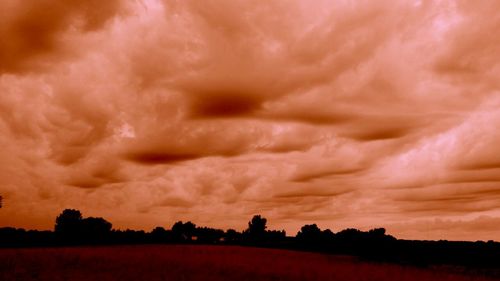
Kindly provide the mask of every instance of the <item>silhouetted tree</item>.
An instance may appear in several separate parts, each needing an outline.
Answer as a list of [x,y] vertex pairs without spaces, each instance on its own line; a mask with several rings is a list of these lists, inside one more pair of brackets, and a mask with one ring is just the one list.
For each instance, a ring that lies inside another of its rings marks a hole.
[[347,228],[349,229],[345,229],[339,232],[335,235],[335,238],[342,241],[349,242],[356,241],[361,239],[363,235],[362,231],[352,228]]
[[265,233],[266,239],[267,241],[273,243],[278,243],[283,242],[286,238],[286,234],[285,230],[269,230],[271,231],[266,231],[266,235]]
[[3,198],[0,194],[0,208],[2,208],[3,204]]
[[82,220],[83,220],[81,212],[77,210],[71,209],[65,209],[56,219],[55,228],[55,232],[57,236],[61,239],[65,241],[72,240],[77,240],[80,238],[80,234],[82,229]]
[[248,233],[251,235],[256,236],[261,235],[266,232],[265,231],[267,227],[266,225],[267,223],[267,219],[261,217],[261,215],[255,215],[252,219],[248,224]]
[[376,229],[371,229],[368,233],[369,236],[374,237],[384,237],[386,232],[385,228],[374,228]]
[[333,239],[335,235],[330,229],[327,229],[323,231],[323,235],[325,239],[330,240],[332,240]]
[[181,222],[183,221],[177,221],[172,227],[172,233],[176,241],[184,242],[188,242],[193,240],[193,238],[195,235],[196,225],[193,223],[189,221],[185,223]]
[[264,218],[259,215],[255,215],[248,224],[248,228],[243,232],[243,234],[246,240],[253,243],[259,243],[264,242],[266,237],[267,219]]
[[161,227],[156,227],[151,231],[151,235],[152,234],[160,236],[164,235],[168,232],[167,231],[165,228]]
[[162,227],[157,227],[153,229],[150,234],[151,242],[156,243],[165,243],[169,241],[170,232],[166,230]]
[[112,230],[111,233],[112,241],[113,243],[124,244],[140,244],[148,242],[148,240],[146,234],[143,230],[138,230],[140,231],[127,229],[125,230]]
[[197,236],[197,242],[199,243],[208,244],[212,244],[217,243],[221,241],[224,235],[224,231],[223,230],[206,227],[197,227],[195,233],[196,238]]
[[55,229],[56,236],[63,242],[70,243],[102,243],[109,240],[112,227],[112,224],[102,218],[96,217],[83,218],[80,211],[72,209],[66,209],[56,218]]
[[296,236],[297,242],[300,246],[317,250],[321,249],[322,251],[327,250],[332,245],[330,245],[334,238],[334,234],[331,230],[327,229],[323,231],[315,224],[309,225],[304,225],[301,229]]
[[23,244],[26,232],[25,229],[19,229],[11,227],[2,227],[4,228],[0,228],[0,245],[3,246],[18,246]]
[[239,232],[233,229],[228,229],[225,233],[224,238],[224,242],[231,244],[235,244],[240,243],[242,238],[242,234]]
[[99,217],[89,217],[81,220],[81,232],[79,235],[84,241],[89,242],[104,242],[109,239],[109,236],[112,228],[112,224],[104,219]]
[[297,234],[296,237],[300,242],[304,243],[308,243],[317,242],[321,240],[322,232],[320,228],[315,224],[310,224],[312,225],[304,225],[301,229]]

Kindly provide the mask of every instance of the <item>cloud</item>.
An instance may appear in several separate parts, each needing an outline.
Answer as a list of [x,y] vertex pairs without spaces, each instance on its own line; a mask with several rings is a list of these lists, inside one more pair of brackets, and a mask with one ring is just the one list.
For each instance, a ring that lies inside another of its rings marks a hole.
[[[391,234],[412,237],[446,238],[446,233],[437,228],[426,235],[426,224],[411,221],[452,221],[449,237],[485,237],[492,234],[485,222],[472,223],[477,217],[499,217],[497,190],[499,161],[497,144],[500,137],[493,126],[499,122],[498,39],[492,36],[498,28],[497,4],[460,1],[421,2],[363,1],[355,3],[324,1],[272,1],[264,4],[250,1],[171,1],[149,0],[132,2],[91,0],[70,4],[41,0],[21,4],[5,0],[0,6],[0,73],[0,193],[8,198],[0,216],[0,224],[51,229],[54,217],[64,208],[78,208],[88,215],[103,216],[121,228],[151,228],[157,225],[170,226],[174,220],[187,220],[216,227],[246,228],[246,221],[257,212],[267,217],[274,227],[293,233],[304,224],[319,222],[321,227],[339,230],[344,227],[368,228],[394,225]],[[460,232],[459,223],[479,226],[476,231]]]
[[191,202],[181,197],[167,197],[160,202],[160,206],[165,207],[189,207],[193,206],[193,202]]
[[400,195],[395,195],[395,201],[399,202],[398,205],[406,212],[434,214],[468,214],[476,212],[481,212],[490,211],[496,208],[499,194],[495,187],[495,183],[491,184],[483,183],[469,183],[465,184],[461,183],[450,185],[439,185],[431,186],[418,190],[405,192],[401,192]]
[[[493,240],[490,238],[496,236],[498,231],[494,226],[498,223],[499,217],[483,216],[478,217],[469,219],[441,219],[437,218],[428,220],[419,220],[406,223],[397,224],[393,225],[388,228],[388,233],[400,232],[402,235],[410,237],[421,237],[421,239],[433,239],[433,237],[446,237],[447,240],[452,240],[465,241],[470,240],[475,241],[480,240],[484,241]],[[478,234],[476,230],[481,229],[482,233]]]
[[104,4],[99,1],[87,0],[76,3],[65,3],[50,0],[32,1],[22,4],[15,1],[2,1],[2,14],[0,24],[0,36],[2,40],[2,46],[0,50],[0,72],[15,72],[32,71],[34,67],[38,68],[47,65],[50,61],[62,56],[56,52],[64,53],[64,39],[67,34],[76,31],[88,32],[100,29],[105,23],[118,14],[122,6],[120,1],[108,1]]
[[250,114],[259,107],[259,102],[251,95],[240,94],[234,91],[230,91],[226,92],[223,90],[217,93],[211,93],[197,94],[197,98],[192,101],[191,117],[217,117],[241,115]]
[[463,1],[457,1],[456,10],[460,16],[457,16],[457,28],[450,32],[449,37],[451,42],[446,50],[437,61],[435,67],[438,72],[448,76],[452,79],[463,79],[469,83],[475,84],[479,81],[483,82],[480,86],[490,88],[496,83],[492,79],[492,75],[498,71],[498,64],[495,59],[497,55],[498,39],[488,36],[489,32],[493,31],[500,26],[500,19],[491,12],[498,7],[498,3],[483,3],[476,5],[472,5]]
[[350,190],[344,188],[344,191],[340,188],[329,188],[321,185],[319,186],[300,186],[293,188],[289,188],[285,191],[280,193],[275,194],[274,197],[278,199],[285,198],[295,198],[316,197],[324,197],[329,198],[341,195],[350,192]]
[[128,145],[124,149],[124,158],[135,162],[147,164],[153,164],[174,162],[194,159],[212,156],[226,156],[237,155],[247,150],[251,142],[249,133],[238,129],[234,128],[231,123],[221,124],[217,123],[215,124],[204,121],[200,123],[194,123],[184,122],[179,124],[167,125],[162,129],[160,124],[155,128],[148,128],[144,135],[139,135],[134,139],[128,140]]
[[76,164],[71,165],[71,167],[67,168],[65,183],[68,185],[81,188],[86,188],[90,189],[99,188],[109,184],[119,184],[128,181],[128,178],[122,170],[122,164],[110,155],[106,155],[106,157],[98,157],[88,158]]

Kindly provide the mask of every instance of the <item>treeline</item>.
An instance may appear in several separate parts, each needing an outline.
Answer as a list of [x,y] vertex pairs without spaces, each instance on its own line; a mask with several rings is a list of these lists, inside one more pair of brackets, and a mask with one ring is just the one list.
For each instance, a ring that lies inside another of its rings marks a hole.
[[56,218],[54,231],[43,231],[18,229],[9,227],[0,228],[0,247],[46,246],[94,245],[107,244],[129,244],[170,243],[181,244],[185,243],[194,244],[224,244],[269,246],[287,243],[291,241],[284,230],[267,230],[267,220],[259,215],[254,216],[248,224],[248,228],[241,232],[231,229],[225,230],[198,226],[190,221],[186,222],[179,221],[173,224],[171,228],[157,227],[149,232],[141,230],[114,230],[111,223],[101,217],[83,217],[80,211],[71,209],[66,209]]
[[377,228],[366,232],[351,228],[335,233],[328,229],[322,230],[315,224],[304,225],[295,236],[287,236],[285,230],[267,230],[267,220],[259,215],[254,216],[248,223],[248,228],[240,232],[233,229],[224,230],[198,226],[191,222],[177,221],[169,230],[159,226],[149,232],[133,230],[117,230],[112,228],[112,224],[104,219],[92,217],[84,218],[79,210],[65,209],[56,219],[54,231],[41,231],[10,228],[0,228],[0,247],[28,247],[51,246],[96,245],[144,244],[207,244],[253,246],[321,252],[333,254],[352,255],[367,259],[379,261],[404,263],[423,266],[434,265],[455,265],[479,269],[494,269],[500,278],[500,243],[491,241],[486,242],[480,241],[474,242],[428,241],[401,240],[386,234],[385,228]]

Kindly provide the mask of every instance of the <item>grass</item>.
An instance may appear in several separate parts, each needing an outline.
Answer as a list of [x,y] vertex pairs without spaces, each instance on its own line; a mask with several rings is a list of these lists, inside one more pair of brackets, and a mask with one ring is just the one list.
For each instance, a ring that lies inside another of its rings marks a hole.
[[177,281],[192,280],[202,280],[206,281],[217,280],[327,280],[350,281],[373,281],[384,280],[413,281],[436,280],[442,281],[491,280],[484,277],[459,275],[443,270],[426,269],[390,264],[378,264],[359,261],[354,258],[282,250],[224,246],[146,245],[148,246],[118,246],[96,247],[9,249],[0,249],[0,280],[5,281],[14,280],[18,281],[31,280],[118,280],[122,281],[133,280],[173,280]]

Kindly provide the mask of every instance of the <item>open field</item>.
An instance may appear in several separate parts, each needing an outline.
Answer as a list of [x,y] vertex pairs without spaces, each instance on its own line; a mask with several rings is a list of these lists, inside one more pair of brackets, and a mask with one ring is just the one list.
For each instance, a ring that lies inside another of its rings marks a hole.
[[438,281],[492,280],[478,276],[463,276],[440,270],[423,269],[391,264],[378,264],[358,261],[353,258],[281,250],[223,246],[146,245],[148,246],[121,246],[57,248],[11,249],[0,249],[0,281],[49,280],[172,280],[302,280],[374,281],[383,280],[412,281],[434,280]]

